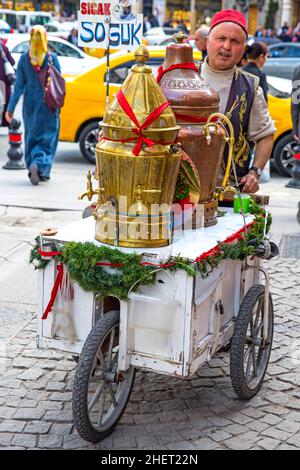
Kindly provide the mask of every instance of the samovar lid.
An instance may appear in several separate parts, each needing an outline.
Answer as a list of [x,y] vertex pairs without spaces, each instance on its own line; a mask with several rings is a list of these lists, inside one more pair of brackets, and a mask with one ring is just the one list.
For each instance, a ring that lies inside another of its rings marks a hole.
[[[141,44],[135,53],[136,64],[132,66],[131,71],[121,88],[122,95],[127,102],[137,120],[141,126],[149,116],[167,102],[167,101],[161,89],[153,76],[151,67],[145,64],[149,57],[149,50]],[[118,92],[116,97],[106,111],[103,121],[103,126],[112,128],[129,130],[136,127],[136,124],[126,112],[120,103],[120,93]],[[167,106],[152,123],[147,126],[148,130],[154,132],[162,132],[168,130],[180,130],[176,123],[176,118],[170,106]]]
[[[219,96],[215,90],[204,80],[195,68],[195,64],[193,58],[193,47],[188,43],[183,43],[183,40],[188,37],[180,31],[173,36],[175,42],[170,43],[166,48],[166,56],[162,67],[163,71],[159,84],[174,110],[178,107],[182,108],[195,110],[195,108],[202,109],[206,114],[218,111],[219,103]],[[181,66],[180,64],[190,65],[190,68],[178,68],[166,70],[175,65]]]

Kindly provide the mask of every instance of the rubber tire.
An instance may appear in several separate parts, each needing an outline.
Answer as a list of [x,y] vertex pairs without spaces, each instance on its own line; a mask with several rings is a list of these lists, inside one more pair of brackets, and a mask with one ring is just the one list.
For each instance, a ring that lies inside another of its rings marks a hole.
[[86,407],[86,392],[91,369],[95,355],[103,339],[111,328],[119,324],[120,320],[120,311],[110,311],[105,314],[95,325],[88,336],[81,353],[75,375],[73,389],[72,410],[73,408],[73,421],[78,433],[84,440],[95,443],[99,442],[113,432],[118,421],[121,417],[125,409],[129,399],[135,376],[135,370],[134,370],[132,382],[128,396],[122,411],[114,425],[104,432],[98,432],[90,424]]
[[90,163],[95,164],[96,158],[95,160],[95,156],[92,156],[87,150],[85,146],[85,141],[89,133],[94,130],[98,130],[99,126],[98,121],[94,121],[84,127],[80,134],[79,139],[79,144],[80,150],[84,158]]
[[232,384],[234,390],[240,400],[248,400],[254,397],[260,389],[267,369],[271,351],[274,327],[274,318],[273,305],[271,295],[269,297],[269,318],[272,322],[269,353],[265,370],[258,384],[253,390],[249,389],[245,381],[244,374],[244,350],[245,338],[249,322],[250,316],[257,300],[264,292],[265,289],[263,285],[257,284],[249,289],[244,298],[239,311],[235,326],[234,333],[232,339],[230,355],[230,372]]
[[274,166],[278,173],[282,176],[289,177],[291,176],[291,172],[285,168],[282,162],[281,158],[281,154],[285,146],[291,142],[293,142],[297,144],[295,140],[293,138],[291,134],[288,134],[281,138],[275,146],[273,152],[273,162]]

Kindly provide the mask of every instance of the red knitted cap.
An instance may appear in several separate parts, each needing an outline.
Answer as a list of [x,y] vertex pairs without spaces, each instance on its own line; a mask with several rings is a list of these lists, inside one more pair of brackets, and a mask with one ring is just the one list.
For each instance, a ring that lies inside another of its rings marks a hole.
[[232,22],[238,25],[243,29],[247,36],[248,36],[247,23],[245,16],[239,11],[231,9],[227,9],[217,12],[213,17],[210,26],[210,31],[216,26],[224,22]]

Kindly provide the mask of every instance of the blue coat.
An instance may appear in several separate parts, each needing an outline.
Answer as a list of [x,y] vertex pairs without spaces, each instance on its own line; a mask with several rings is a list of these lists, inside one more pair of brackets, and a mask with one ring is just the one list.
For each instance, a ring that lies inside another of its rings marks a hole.
[[[40,175],[49,177],[53,160],[55,156],[58,142],[59,130],[59,110],[51,111],[43,101],[43,91],[38,74],[30,62],[28,53],[24,53],[21,57],[16,72],[16,80],[13,93],[8,104],[8,111],[14,112],[16,106],[21,95],[23,94],[23,116],[25,131],[25,158],[27,169],[33,163],[37,164]],[[52,54],[53,64],[60,71],[60,66],[56,54]],[[48,56],[46,55],[42,68],[48,67]]]

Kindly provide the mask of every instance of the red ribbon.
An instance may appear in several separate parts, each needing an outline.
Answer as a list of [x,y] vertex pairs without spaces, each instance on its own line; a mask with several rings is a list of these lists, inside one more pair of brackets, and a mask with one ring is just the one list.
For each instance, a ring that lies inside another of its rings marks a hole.
[[[232,235],[231,235],[222,242],[222,243],[227,244],[229,244],[238,239],[242,238],[242,233],[246,232],[245,231],[245,227],[244,227]],[[201,254],[198,258],[195,259],[194,263],[196,263],[213,255],[218,252],[218,245],[217,245],[210,250],[206,252]],[[253,221],[245,226],[248,228],[253,225],[254,221]]]
[[[192,123],[197,123],[204,124],[207,122],[207,118],[204,118],[195,116],[187,115],[183,115],[176,113],[175,112],[176,119],[179,120]],[[216,122],[218,121],[218,117],[216,116],[209,121],[212,122]]]
[[158,68],[157,83],[160,83],[160,81],[164,74],[172,70],[179,69],[189,69],[193,70],[197,72],[199,71],[198,67],[192,62],[190,63],[184,63],[174,64],[169,67],[165,69],[161,66]]
[[[138,140],[133,152],[134,156],[138,156],[141,150],[143,143],[149,147],[154,146],[155,142],[147,138],[142,134],[143,130],[147,129],[149,125],[153,123],[169,105],[169,103],[165,102],[153,111],[150,114],[146,119],[142,125],[140,125],[131,107],[121,89],[120,89],[116,96],[118,101],[120,105],[124,111],[136,126],[136,128],[133,128],[132,131],[137,136]],[[121,141],[124,142],[131,142],[137,139],[133,138]],[[104,140],[109,140],[111,139],[104,138]]]
[[61,263],[57,265],[57,275],[51,292],[51,296],[48,304],[44,313],[42,317],[42,321],[43,320],[47,319],[48,315],[52,309],[54,303],[57,295],[58,289],[61,286],[63,278],[63,264]]
[[39,247],[38,249],[38,253],[42,256],[47,257],[51,257],[59,255],[63,254],[61,253],[63,252],[53,251],[42,251]]

